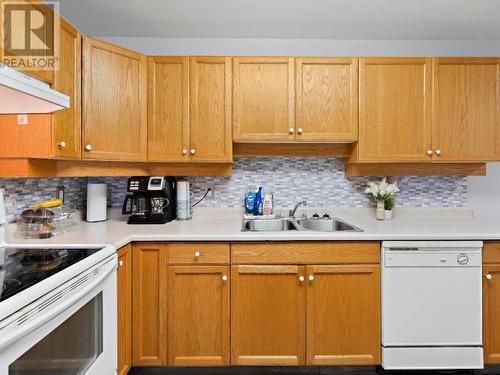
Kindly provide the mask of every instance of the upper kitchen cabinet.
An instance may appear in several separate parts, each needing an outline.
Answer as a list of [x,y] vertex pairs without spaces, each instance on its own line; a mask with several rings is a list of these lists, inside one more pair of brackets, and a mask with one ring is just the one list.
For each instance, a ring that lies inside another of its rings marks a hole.
[[148,63],[148,161],[189,161],[189,57],[150,57]]
[[293,141],[295,137],[295,130],[294,81],[294,59],[290,57],[234,57],[233,62],[233,138],[234,142],[276,142]]
[[59,111],[54,114],[52,120],[52,146],[54,157],[77,159],[81,157],[81,36],[75,28],[61,18],[60,23],[59,43],[60,43],[59,69],[55,71],[54,78],[53,88],[58,91],[62,92],[70,97],[70,108]]
[[433,149],[436,161],[488,161],[500,159],[500,58],[435,58],[434,63],[434,108]]
[[0,146],[0,157],[25,158],[44,158],[79,159],[81,155],[80,149],[81,145],[81,35],[68,23],[64,19],[59,18],[60,31],[59,36],[59,60],[58,69],[53,72],[53,88],[69,96],[71,108],[60,110],[52,114],[29,114],[27,124],[20,123],[16,115],[0,114],[0,139],[6,140]]
[[191,161],[214,162],[232,162],[231,121],[231,57],[190,57],[190,75],[189,79],[190,87],[190,114],[189,157]]
[[419,162],[432,160],[431,142],[432,100],[431,90],[432,86],[432,63],[430,58],[362,58],[359,62],[360,66],[359,141],[355,151],[354,159],[358,161],[385,162]]
[[[40,0],[2,0],[0,5],[8,6],[10,2],[18,10],[20,5],[30,15],[30,19],[33,25],[37,25],[36,32],[36,37],[28,35],[25,29],[25,20],[21,17],[15,18],[13,14],[9,27],[6,27],[6,31],[19,38],[12,38],[17,41],[16,49],[5,53],[5,58],[8,64],[24,73],[52,85],[54,78],[55,67],[51,64],[52,56],[56,53],[55,48],[50,48],[51,45],[50,40],[55,41],[54,29],[56,31],[58,18],[54,13],[51,7],[45,4]],[[34,63],[35,59],[31,56],[27,56],[23,49],[30,49],[37,50],[38,56],[41,59]],[[4,52],[0,47],[0,57]],[[4,18],[8,17],[5,13]]]
[[146,160],[147,138],[147,65],[146,57],[138,53],[85,36],[83,40],[83,81],[82,106],[83,158],[88,159],[138,161]]
[[358,136],[358,59],[350,58],[296,58],[296,135],[295,140],[300,141],[339,142],[352,142],[357,140]]

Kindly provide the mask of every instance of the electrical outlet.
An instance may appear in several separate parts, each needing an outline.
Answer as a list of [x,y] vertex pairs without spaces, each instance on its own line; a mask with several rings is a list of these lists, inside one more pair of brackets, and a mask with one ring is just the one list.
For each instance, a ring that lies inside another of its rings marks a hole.
[[20,114],[18,115],[17,116],[17,125],[23,125],[21,126],[28,125],[28,115],[26,114]]
[[207,200],[214,200],[215,198],[215,188],[213,187],[208,187],[209,191],[207,196]]

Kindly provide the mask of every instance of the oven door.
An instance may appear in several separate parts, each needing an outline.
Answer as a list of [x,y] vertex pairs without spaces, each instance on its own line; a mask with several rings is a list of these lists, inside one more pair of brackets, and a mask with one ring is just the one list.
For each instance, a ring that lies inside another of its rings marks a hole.
[[116,256],[115,254],[59,287],[42,298],[0,322],[0,375],[81,375],[109,375],[116,374],[116,335],[117,331],[116,310]]

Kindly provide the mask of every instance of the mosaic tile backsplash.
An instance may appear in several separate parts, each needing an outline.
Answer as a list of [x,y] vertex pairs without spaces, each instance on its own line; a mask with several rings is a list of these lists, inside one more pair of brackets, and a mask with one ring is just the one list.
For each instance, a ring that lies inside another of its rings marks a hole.
[[[255,190],[258,185],[263,184],[265,191],[273,191],[275,207],[290,207],[302,199],[307,199],[312,206],[366,207],[373,204],[363,192],[367,182],[374,178],[366,177],[345,177],[343,170],[343,160],[336,158],[263,157],[237,157],[234,161],[232,177],[187,177],[191,184],[196,199],[202,197],[207,187],[214,187],[215,191],[213,200],[204,200],[198,207],[218,207],[229,208],[242,206],[245,193],[250,190]],[[101,182],[108,183],[108,202],[115,207],[121,207],[126,190],[126,178],[93,177],[89,178],[7,179],[0,179],[0,188],[5,189],[7,214],[8,218],[12,219],[29,203],[52,198],[55,194],[58,185],[65,186],[66,201],[79,207],[84,205],[87,181],[94,183]],[[426,177],[408,176],[399,178],[398,182],[400,189],[397,199],[397,206],[432,207],[463,207],[467,205],[467,177]]]

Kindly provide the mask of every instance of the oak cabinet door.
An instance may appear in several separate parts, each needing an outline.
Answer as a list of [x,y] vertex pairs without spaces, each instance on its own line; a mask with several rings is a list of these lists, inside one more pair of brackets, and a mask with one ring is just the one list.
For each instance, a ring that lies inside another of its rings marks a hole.
[[380,363],[380,281],[378,265],[340,265],[338,266],[307,266],[306,271],[308,283],[307,294],[307,365],[375,365]]
[[400,162],[423,161],[432,161],[432,155],[427,152],[431,150],[432,120],[432,99],[431,90],[432,84],[431,59],[425,58],[363,58],[359,60],[360,66],[360,99],[359,122],[359,140],[357,148],[357,157],[359,161],[395,161]]
[[126,375],[131,368],[132,360],[132,271],[132,245],[127,245],[118,250],[117,290],[117,304],[118,310],[117,315],[118,319],[117,340],[118,349],[117,352],[117,375]]
[[286,57],[234,57],[233,62],[234,77],[233,84],[233,138],[235,142],[254,141],[258,142],[275,141],[293,141],[295,133],[294,80],[294,59]]
[[190,57],[190,145],[189,156],[191,161],[216,162],[232,162],[231,113],[231,57]]
[[[15,8],[17,11],[21,5],[32,21],[32,26],[37,25],[36,29],[27,31],[25,27],[25,21],[23,17],[17,18],[13,15],[9,27],[6,27],[6,33],[5,38],[9,37],[8,33],[17,37],[16,43],[22,42],[21,46],[14,47],[22,49],[17,56],[15,51],[10,51],[11,55],[5,54],[0,45],[0,57],[5,58],[6,63],[16,69],[39,80],[52,84],[54,79],[54,66],[50,66],[51,50],[46,43],[51,39],[54,40],[56,36],[54,33],[57,29],[59,20],[54,12],[52,6],[45,4],[41,1],[25,0],[17,1],[0,1],[0,6],[6,7],[5,11],[11,2]],[[39,56],[44,59],[38,63],[31,61],[31,56],[24,56],[24,48],[30,48],[38,50]],[[2,8],[2,13],[3,17],[7,17]],[[53,52],[57,55],[57,51],[54,47]],[[28,34],[32,32],[36,37]],[[29,44],[26,42],[30,40]]]
[[296,65],[296,141],[346,142],[356,141],[358,137],[358,59],[352,58],[296,58]]
[[133,366],[167,366],[167,361],[166,335],[167,325],[167,250],[165,244],[157,243],[135,243],[133,247]]
[[487,161],[500,159],[500,58],[435,58],[434,63],[434,111],[433,144],[436,161]]
[[229,365],[229,276],[230,270],[228,266],[171,266],[169,272],[169,298],[168,331],[169,366],[224,366]]
[[305,283],[298,278],[303,275],[304,267],[294,266],[242,266],[232,266],[231,304],[232,344],[232,365],[246,365],[295,366],[305,364]]
[[169,161],[180,162],[189,160],[189,57],[149,57],[148,62],[148,161]]
[[145,56],[135,52],[84,36],[83,41],[83,114],[82,118],[83,136],[83,158],[90,159],[140,161],[146,160],[147,136],[147,64]]
[[483,334],[485,358],[485,364],[500,364],[500,264],[489,264],[483,266],[484,279],[483,284]]
[[70,108],[58,111],[54,114],[52,119],[53,125],[52,148],[55,157],[64,158],[77,159],[81,158],[81,36],[76,29],[60,17],[60,26],[59,41],[60,45],[59,56],[59,69],[54,72],[54,79],[53,88],[70,97]]

